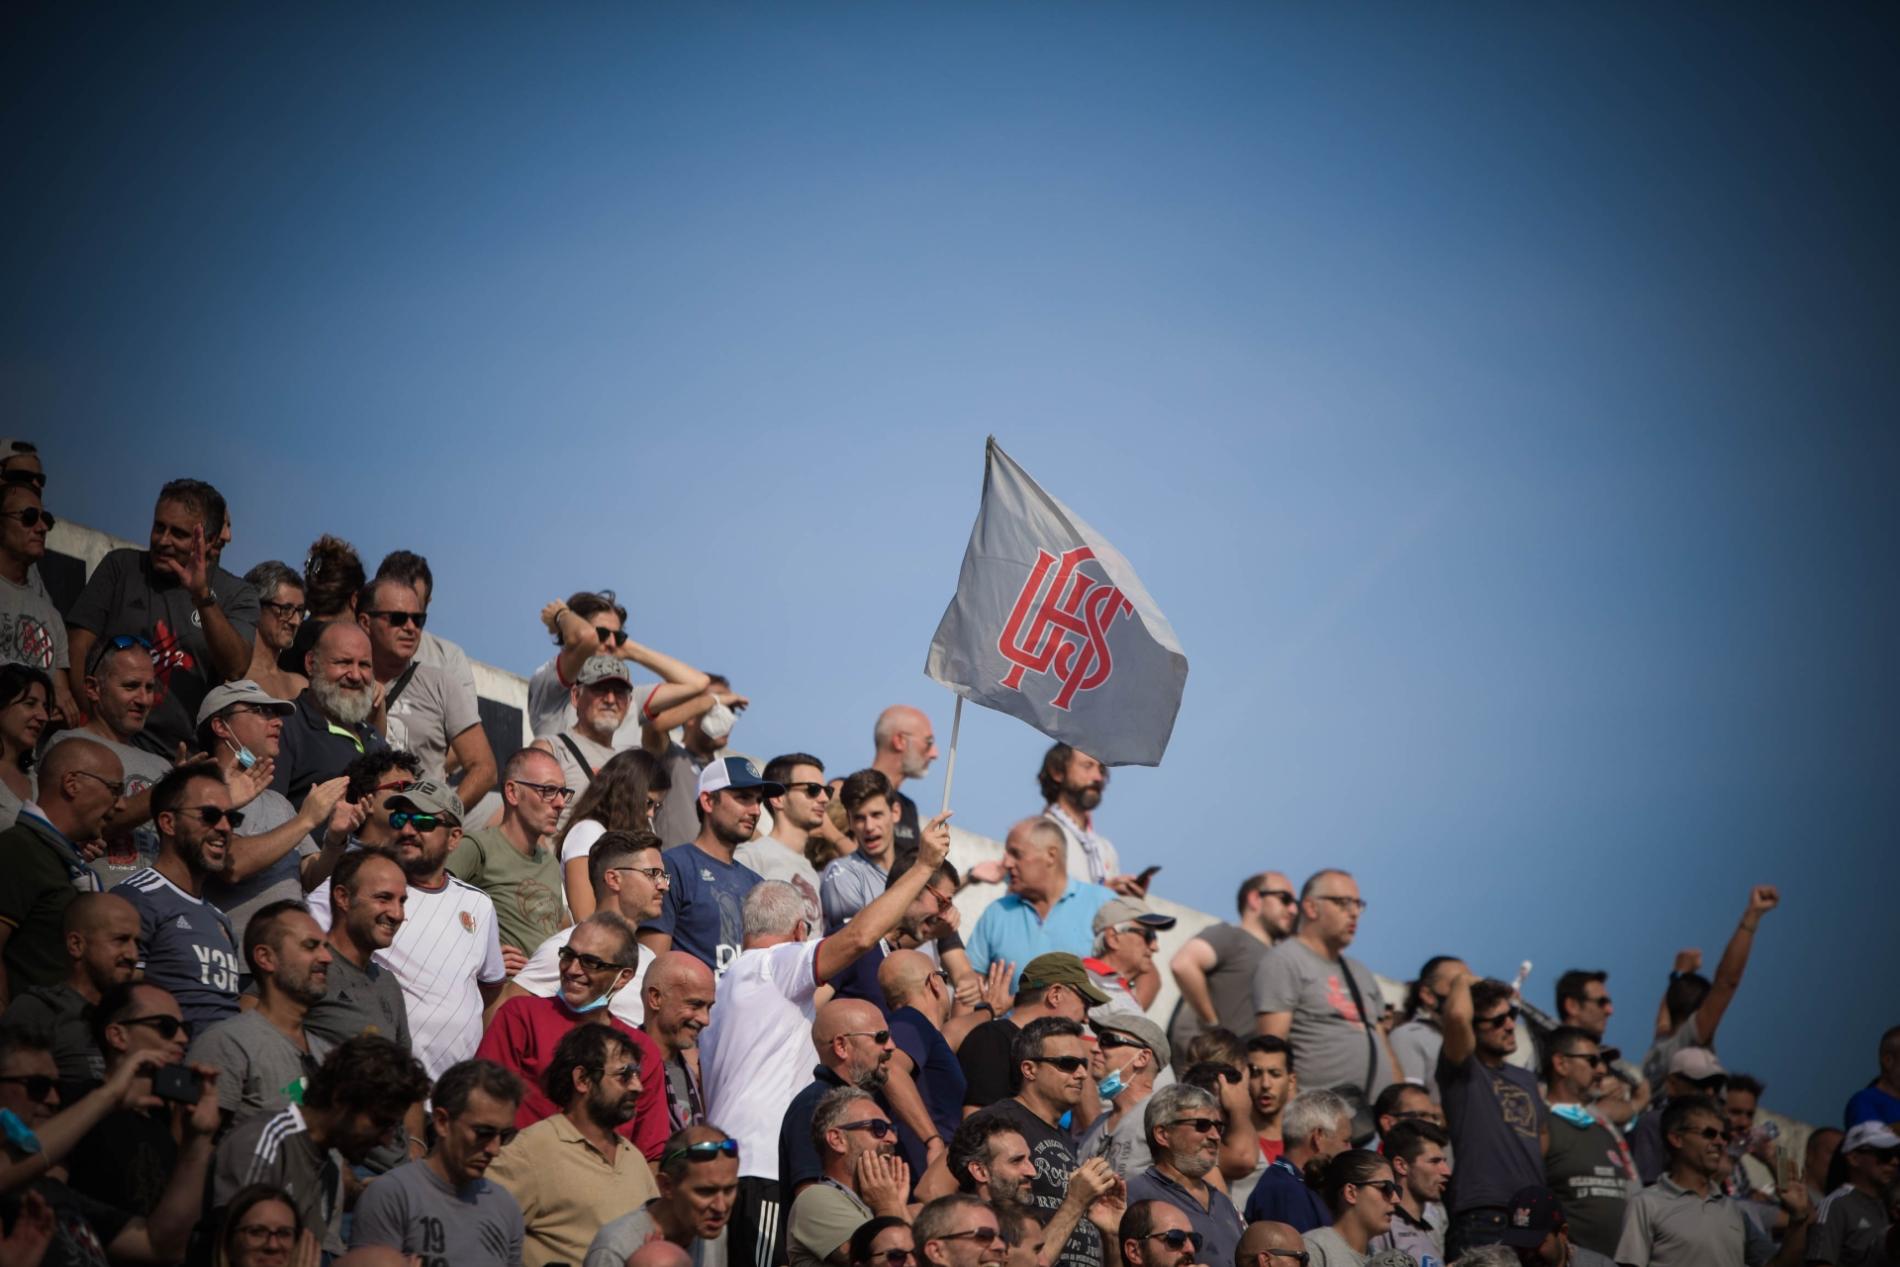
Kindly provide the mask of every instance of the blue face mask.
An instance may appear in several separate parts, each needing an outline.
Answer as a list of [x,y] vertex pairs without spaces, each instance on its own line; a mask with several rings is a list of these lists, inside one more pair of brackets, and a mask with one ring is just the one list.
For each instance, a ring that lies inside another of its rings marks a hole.
[[239,768],[246,771],[252,769],[258,762],[258,758],[245,746],[236,744],[226,739],[227,746],[231,748],[235,755],[235,759]]
[[1097,1090],[1100,1098],[1106,1101],[1111,1100],[1126,1088],[1127,1084],[1123,1078],[1121,1070],[1117,1069],[1112,1071],[1104,1078],[1098,1082]]
[[579,1007],[570,1009],[581,1014],[590,1013],[608,1007],[618,988],[610,988],[594,1000]]

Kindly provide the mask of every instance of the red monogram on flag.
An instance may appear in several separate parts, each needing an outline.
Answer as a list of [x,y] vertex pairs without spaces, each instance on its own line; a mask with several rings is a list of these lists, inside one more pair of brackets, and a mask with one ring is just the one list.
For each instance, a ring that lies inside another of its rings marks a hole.
[[1080,565],[1095,558],[1093,549],[1085,546],[1067,550],[1058,558],[1039,548],[1037,561],[1015,602],[996,648],[1012,664],[1000,684],[1019,692],[1025,671],[1046,674],[1052,671],[1061,685],[1050,705],[1067,712],[1077,692],[1095,689],[1109,680],[1114,668],[1105,632],[1116,618],[1131,614],[1134,606],[1118,587],[1082,573]]

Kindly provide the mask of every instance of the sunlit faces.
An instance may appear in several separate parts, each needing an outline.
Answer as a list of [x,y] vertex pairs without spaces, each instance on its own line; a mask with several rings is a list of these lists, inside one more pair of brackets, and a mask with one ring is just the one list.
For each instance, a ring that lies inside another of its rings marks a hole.
[[371,607],[358,613],[358,621],[368,634],[374,654],[389,664],[406,664],[414,655],[421,642],[422,626],[416,618],[426,613],[426,608],[414,589],[400,582],[384,579],[374,583],[370,597]]
[[608,870],[609,888],[615,895],[615,910],[636,925],[654,918],[660,914],[670,882],[658,850],[644,849],[627,856]]
[[121,899],[114,898],[110,901],[100,901],[88,928],[67,933],[68,952],[81,962],[87,979],[102,992],[111,986],[132,980],[137,966],[137,939],[140,927],[137,910]]
[[14,484],[0,485],[0,553],[32,563],[43,559],[46,549],[46,538],[50,527],[39,493],[27,486]]
[[107,653],[85,680],[86,696],[95,713],[122,742],[142,731],[151,710],[157,702],[156,672],[149,649],[135,645]]
[[758,788],[729,788],[700,794],[699,803],[705,814],[705,821],[720,842],[735,847],[752,839],[763,807],[762,796]]
[[623,1044],[610,1046],[605,1067],[589,1088],[586,1097],[586,1112],[599,1125],[612,1129],[632,1119],[642,1087],[638,1069],[638,1056],[632,1047]]
[[560,993],[563,1001],[571,1008],[578,1010],[604,995],[625,987],[632,978],[633,968],[625,962],[630,956],[612,931],[599,926],[582,923],[576,927],[559,954]]
[[1328,945],[1342,948],[1350,943],[1356,934],[1359,918],[1365,907],[1356,880],[1351,876],[1335,872],[1324,875],[1313,883],[1313,890],[1302,902],[1303,927],[1312,926],[1321,941]]
[[258,760],[273,759],[279,754],[284,715],[277,711],[250,704],[238,704],[230,707],[213,719],[213,730],[220,733],[221,739],[237,748],[248,749]]
[[400,866],[387,857],[378,856],[367,860],[359,867],[349,890],[337,889],[332,894],[338,920],[346,925],[350,938],[357,946],[375,950],[388,949],[406,917],[407,880]]
[[1006,839],[1003,863],[1010,891],[1024,897],[1057,897],[1066,881],[1066,867],[1063,855],[1066,845],[1059,831],[1042,820],[1026,820],[1014,826]]
[[1071,753],[1060,783],[1065,798],[1085,812],[1092,812],[1101,803],[1108,778],[1108,770],[1100,761],[1086,753],[1076,750]]
[[1440,1200],[1446,1190],[1452,1170],[1451,1162],[1443,1147],[1429,1141],[1424,1141],[1420,1151],[1410,1163],[1394,1160],[1395,1175],[1421,1204]]
[[575,686],[571,693],[579,730],[592,735],[611,735],[626,719],[632,699],[632,688],[629,682],[614,677],[597,682]]
[[888,798],[875,795],[865,799],[854,809],[848,810],[848,822],[853,837],[857,842],[860,853],[872,860],[882,862],[890,850],[892,837],[893,814]]
[[1079,1036],[1054,1035],[1044,1041],[1042,1055],[1023,1063],[1023,1086],[1026,1092],[1033,1087],[1036,1095],[1066,1110],[1079,1105],[1089,1073],[1089,1045]]
[[[199,512],[178,501],[162,500],[156,504],[149,542],[150,552],[155,561],[161,559],[188,566],[193,556],[197,535],[203,530],[204,521]],[[213,542],[207,537],[205,544],[208,548]]]
[[1714,1176],[1724,1172],[1728,1165],[1726,1124],[1715,1112],[1691,1112],[1680,1129],[1667,1135],[1667,1143],[1690,1168],[1703,1175]]
[[1246,1072],[1248,1091],[1254,1113],[1260,1122],[1270,1122],[1276,1119],[1297,1091],[1297,1079],[1288,1067],[1286,1052],[1248,1051],[1246,1058]]
[[369,637],[359,626],[338,621],[326,625],[305,661],[312,693],[325,714],[346,725],[359,725],[367,719],[374,707],[374,671]]
[[[784,782],[787,790],[780,802],[779,814],[796,828],[808,832],[818,829],[824,820],[831,798],[831,790],[824,780],[824,772],[817,767],[806,763],[793,766]],[[815,787],[819,794],[813,795],[807,791]]]
[[299,586],[279,583],[273,592],[261,598],[257,636],[271,652],[280,654],[293,644],[298,629],[304,618],[304,590]]
[[1020,1133],[1009,1131],[991,1136],[989,1142],[989,1160],[985,1168],[990,1197],[1022,1205],[1029,1204],[1031,1187],[1037,1172],[1026,1141]]
[[532,837],[539,838],[553,831],[570,799],[566,779],[559,763],[553,756],[537,749],[528,749],[518,760],[517,774],[505,782],[503,792],[507,802]]
[[293,1209],[281,1199],[267,1198],[255,1202],[241,1214],[228,1233],[230,1248],[230,1267],[282,1267],[289,1262],[298,1234],[297,1218]]
[[721,1155],[712,1159],[688,1161],[683,1174],[676,1180],[662,1172],[658,1178],[662,1199],[670,1201],[694,1228],[695,1235],[704,1242],[716,1239],[729,1220],[736,1197],[739,1163],[737,1158]]
[[327,990],[328,973],[333,957],[322,930],[309,914],[298,910],[278,916],[274,934],[265,946],[260,946],[255,967],[268,974],[274,988],[308,1006],[323,1000]]
[[200,878],[220,874],[224,870],[232,824],[223,814],[231,808],[230,792],[221,779],[193,778],[186,783],[178,809],[158,812],[154,819],[163,841],[171,844],[188,870]]
[[[462,834],[461,826],[438,816],[429,831],[418,831],[413,821],[398,829],[395,844],[395,856],[410,883],[434,883]],[[399,795],[391,799],[392,810],[412,809],[409,802]]]

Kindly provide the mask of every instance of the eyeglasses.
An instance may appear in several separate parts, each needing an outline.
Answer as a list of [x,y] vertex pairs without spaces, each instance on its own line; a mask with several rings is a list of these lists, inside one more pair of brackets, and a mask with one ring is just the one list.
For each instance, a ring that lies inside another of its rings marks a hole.
[[939,916],[953,905],[953,898],[942,893],[936,889],[926,885],[925,890],[937,903]]
[[389,823],[392,828],[399,830],[406,826],[413,826],[418,833],[426,833],[447,822],[445,817],[437,814],[408,811],[392,811],[389,815]]
[[627,643],[629,636],[626,630],[615,630],[597,626],[595,631],[601,644],[606,645],[610,644],[616,647],[622,647]]
[[1697,1137],[1711,1142],[1725,1138],[1726,1132],[1716,1127],[1706,1127],[1699,1130],[1684,1130],[1680,1132],[1686,1137]]
[[1516,1022],[1521,1014],[1519,1008],[1512,1006],[1504,1012],[1492,1017],[1474,1019],[1474,1026],[1481,1028],[1498,1028]]
[[1275,1257],[1283,1257],[1291,1259],[1300,1267],[1308,1267],[1310,1256],[1306,1250],[1292,1250],[1272,1248],[1255,1251],[1251,1258],[1262,1267],[1271,1267],[1271,1260]]
[[1395,1180],[1387,1179],[1360,1182],[1353,1185],[1360,1188],[1372,1190],[1378,1192],[1389,1201],[1397,1200],[1399,1193],[1399,1186]]
[[1000,1237],[1000,1229],[994,1226],[980,1226],[975,1228],[962,1231],[944,1233],[929,1239],[940,1240],[971,1239],[978,1245],[987,1247]]
[[72,770],[71,772],[96,781],[111,791],[115,798],[122,798],[125,790],[125,783],[121,780],[117,781],[109,780],[85,770]]
[[1141,1239],[1159,1241],[1173,1251],[1178,1251],[1189,1246],[1198,1254],[1204,1244],[1204,1238],[1199,1232],[1177,1228],[1158,1233],[1151,1233]]
[[43,522],[50,531],[56,524],[54,516],[41,508],[29,506],[15,512],[5,512],[1,517],[18,520],[24,528],[30,529]]
[[414,612],[383,610],[372,610],[361,613],[370,617],[384,620],[393,628],[404,628],[412,620],[419,631],[426,626],[427,612]]
[[415,779],[402,778],[378,785],[374,790],[378,792],[393,791],[406,791],[413,787],[416,781]]
[[207,827],[215,827],[227,820],[233,829],[240,828],[246,816],[242,811],[221,808],[216,806],[204,805],[205,806],[181,807],[175,812],[195,814]]
[[915,1261],[914,1251],[897,1248],[871,1253],[867,1259],[863,1260],[866,1264],[881,1263],[888,1267],[904,1267],[904,1265]]
[[498,1127],[482,1125],[470,1128],[473,1139],[479,1146],[484,1146],[497,1139],[503,1147],[510,1145],[518,1135],[518,1127]]
[[875,1045],[882,1046],[890,1041],[891,1035],[889,1029],[875,1031],[848,1031],[838,1035],[843,1037],[860,1036],[867,1036],[872,1037]]
[[813,799],[828,798],[832,795],[829,785],[821,782],[792,782],[785,785],[788,790],[796,790]]
[[293,603],[282,603],[266,600],[260,600],[260,607],[278,619],[288,621],[300,621],[303,616],[303,608],[301,604]]
[[1566,1053],[1558,1053],[1568,1059],[1582,1060],[1588,1063],[1591,1068],[1596,1069],[1604,1068],[1607,1063],[1602,1055],[1598,1053],[1568,1052]]
[[557,957],[562,967],[578,961],[583,968],[592,975],[612,971],[616,972],[624,970],[629,966],[600,958],[588,953],[576,951],[569,946],[563,945],[557,951]]
[[1688,1079],[1688,1081],[1700,1091],[1714,1095],[1719,1095],[1726,1089],[1728,1078],[1724,1075],[1719,1074],[1699,1079]]
[[665,1152],[660,1162],[661,1169],[683,1158],[689,1161],[708,1161],[723,1155],[736,1159],[740,1156],[738,1140],[729,1138],[721,1140],[706,1140],[683,1144]]
[[1609,1008],[1613,1004],[1609,995],[1605,994],[1597,997],[1586,997],[1580,1000],[1583,1005]]
[[1176,1119],[1167,1125],[1172,1126],[1185,1126],[1200,1134],[1212,1133],[1220,1129],[1221,1123],[1219,1119],[1197,1117],[1191,1118]]
[[1051,1057],[1037,1056],[1031,1058],[1034,1063],[1046,1064],[1054,1067],[1066,1074],[1072,1074],[1085,1068],[1088,1062],[1086,1058],[1074,1056]]
[[178,1018],[161,1014],[126,1019],[116,1023],[128,1026],[145,1026],[154,1029],[162,1039],[169,1040],[176,1038],[185,1028],[184,1022]]
[[1357,913],[1364,912],[1368,907],[1369,903],[1362,898],[1337,895],[1317,895],[1317,900],[1330,902],[1338,906],[1343,910],[1350,911]]
[[524,780],[510,780],[518,786],[531,789],[544,799],[556,803],[565,803],[572,795],[574,790],[564,785],[553,785],[529,782]]
[[955,986],[955,979],[952,973],[946,969],[938,969],[933,975],[942,981],[945,986],[953,990]]
[[36,1074],[32,1075],[10,1075],[0,1076],[0,1082],[18,1084],[22,1086],[28,1098],[36,1102],[44,1103],[57,1088],[58,1080],[51,1076]]
[[664,868],[646,868],[630,866],[607,867],[607,872],[631,872],[641,874],[657,887],[664,889],[670,887],[670,878]]
[[235,1235],[247,1245],[255,1247],[272,1242],[290,1244],[297,1237],[297,1229],[293,1226],[288,1227],[257,1224],[242,1224],[235,1228]]
[[837,1128],[845,1131],[864,1130],[871,1134],[874,1139],[881,1140],[892,1134],[895,1128],[887,1119],[866,1119],[842,1124]]
[[636,1080],[638,1075],[638,1066],[632,1062],[612,1068],[604,1068],[599,1070],[589,1071],[594,1077],[597,1082],[608,1079],[624,1082],[631,1082]]

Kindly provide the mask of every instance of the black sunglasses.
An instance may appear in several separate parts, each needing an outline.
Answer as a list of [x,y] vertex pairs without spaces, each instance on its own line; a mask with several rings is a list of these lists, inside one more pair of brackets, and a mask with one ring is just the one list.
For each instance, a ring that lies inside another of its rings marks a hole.
[[873,1039],[874,1045],[882,1046],[891,1040],[891,1034],[889,1029],[874,1031],[849,1031],[841,1033],[840,1037],[867,1036]]
[[393,628],[403,628],[412,620],[419,631],[426,626],[427,612],[415,612],[380,610],[372,610],[362,613],[370,617],[384,620]]
[[1217,1131],[1221,1126],[1221,1121],[1217,1119],[1200,1117],[1176,1119],[1168,1124],[1172,1126],[1187,1126],[1199,1133],[1205,1134]]
[[172,1040],[185,1030],[184,1021],[168,1015],[150,1015],[126,1019],[117,1023],[129,1026],[146,1026],[154,1029],[164,1040]]
[[21,1085],[29,1099],[43,1104],[57,1088],[58,1080],[52,1076],[33,1074],[35,1075],[8,1075],[0,1076],[0,1082],[13,1083]]
[[1067,1074],[1072,1074],[1085,1068],[1088,1062],[1086,1058],[1074,1056],[1050,1057],[1037,1056],[1031,1058],[1033,1062],[1050,1065]]
[[1199,1253],[1204,1243],[1204,1238],[1199,1232],[1177,1228],[1158,1233],[1151,1233],[1142,1239],[1160,1241],[1171,1250],[1178,1251],[1191,1245],[1194,1252]]
[[1146,1049],[1146,1045],[1138,1041],[1112,1033],[1100,1033],[1097,1038],[1098,1045],[1104,1049],[1131,1048]]
[[789,790],[797,790],[814,799],[830,796],[830,789],[827,784],[820,782],[791,782],[784,785]]
[[1706,1127],[1699,1130],[1682,1130],[1682,1134],[1687,1137],[1698,1137],[1707,1141],[1715,1141],[1725,1138],[1726,1132],[1719,1128],[1713,1127]]
[[233,829],[240,828],[246,816],[242,811],[221,808],[216,806],[204,805],[205,806],[181,807],[177,812],[183,813],[187,812],[195,814],[207,827],[217,827],[221,821],[228,821]]
[[874,1139],[881,1140],[892,1134],[895,1128],[887,1119],[866,1119],[841,1124],[839,1129],[847,1131],[864,1130],[871,1134]]
[[863,1262],[867,1264],[881,1263],[888,1267],[904,1267],[904,1265],[915,1261],[914,1251],[897,1248],[871,1253]]
[[1598,1053],[1571,1052],[1562,1054],[1567,1058],[1586,1061],[1594,1069],[1604,1068],[1607,1063],[1602,1055]]
[[625,970],[628,966],[599,958],[591,954],[576,951],[569,946],[563,945],[557,949],[557,958],[562,966],[578,961],[587,973],[598,974],[612,971],[616,972]]
[[18,520],[24,528],[30,529],[43,522],[49,530],[56,526],[56,521],[53,515],[41,508],[29,506],[15,512],[5,512],[1,517]]
[[1513,1006],[1506,1011],[1496,1016],[1485,1018],[1479,1018],[1474,1021],[1475,1026],[1485,1028],[1496,1028],[1516,1022],[1520,1015],[1520,1011],[1517,1007]]
[[503,1147],[510,1145],[517,1136],[519,1128],[513,1127],[476,1126],[470,1130],[477,1145],[485,1146],[492,1141],[498,1140]]
[[1355,1186],[1366,1189],[1370,1189],[1380,1192],[1387,1200],[1396,1200],[1399,1194],[1399,1186],[1395,1180],[1387,1179],[1358,1182]]
[[595,631],[601,644],[606,645],[610,643],[616,647],[622,647],[627,643],[629,636],[626,630],[611,630],[607,628],[596,626]]
[[723,1155],[737,1159],[739,1155],[738,1140],[729,1138],[721,1140],[706,1140],[684,1144],[667,1151],[659,1162],[662,1169],[683,1158],[689,1161],[708,1161]]

